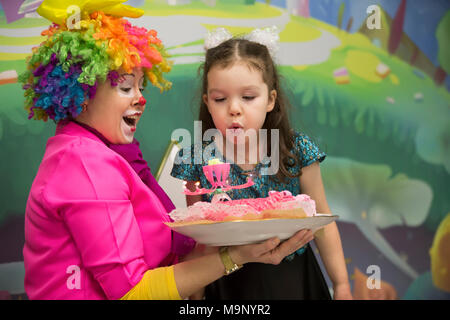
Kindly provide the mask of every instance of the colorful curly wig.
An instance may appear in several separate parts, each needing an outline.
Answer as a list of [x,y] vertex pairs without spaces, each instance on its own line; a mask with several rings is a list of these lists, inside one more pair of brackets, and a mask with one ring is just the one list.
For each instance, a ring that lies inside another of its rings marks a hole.
[[171,66],[167,60],[167,54],[155,30],[149,30],[131,25],[126,19],[109,15],[99,11],[89,14],[81,21],[78,29],[68,29],[65,23],[58,24],[54,23],[41,34],[48,38],[38,47],[33,48],[33,53],[27,60],[27,70],[19,78],[25,91],[25,107],[29,114],[28,118],[47,121],[48,117],[56,122],[63,119],[74,118],[82,112],[82,103],[88,98],[94,98],[98,82],[109,80],[112,85],[117,85],[118,70],[122,69],[126,72],[131,72],[136,67],[142,67],[145,77],[145,82],[149,81],[162,91],[170,88],[171,83],[163,78],[163,74],[170,71]]

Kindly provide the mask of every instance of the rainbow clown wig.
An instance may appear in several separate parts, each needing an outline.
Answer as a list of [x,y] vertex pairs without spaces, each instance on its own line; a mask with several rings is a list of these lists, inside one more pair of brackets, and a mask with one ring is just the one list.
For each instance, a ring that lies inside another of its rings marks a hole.
[[[126,0],[45,0],[37,10],[39,14],[54,23],[41,34],[48,38],[37,47],[33,48],[32,56],[27,59],[27,70],[20,77],[25,93],[25,107],[29,113],[29,118],[58,121],[64,119],[77,117],[82,111],[82,103],[87,99],[95,97],[97,83],[109,80],[114,87],[119,74],[117,70],[122,69],[126,72],[131,72],[134,67],[142,67],[145,77],[145,82],[149,81],[162,91],[170,88],[171,83],[163,78],[163,73],[171,71],[165,50],[155,30],[149,30],[131,25],[123,16],[138,17],[144,14],[142,10],[120,4]],[[75,15],[68,14],[72,8]]]

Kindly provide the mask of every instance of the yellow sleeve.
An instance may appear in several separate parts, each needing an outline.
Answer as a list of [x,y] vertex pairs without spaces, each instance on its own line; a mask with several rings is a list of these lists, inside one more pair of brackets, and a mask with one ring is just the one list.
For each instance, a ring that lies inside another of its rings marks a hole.
[[181,300],[181,299],[176,286],[173,265],[168,267],[164,267],[148,270],[144,275],[140,282],[135,285],[128,293],[123,296],[120,300]]

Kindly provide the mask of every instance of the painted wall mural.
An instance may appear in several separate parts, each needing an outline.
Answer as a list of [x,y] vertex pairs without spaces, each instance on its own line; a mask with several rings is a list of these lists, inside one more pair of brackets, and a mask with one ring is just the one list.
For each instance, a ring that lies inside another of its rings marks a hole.
[[[146,15],[134,20],[135,24],[157,29],[175,65],[168,77],[173,83],[173,89],[161,95],[156,89],[147,89],[145,94],[150,112],[143,117],[137,137],[153,172],[157,171],[173,130],[184,127],[192,132],[198,109],[197,94],[201,90],[197,71],[204,53],[203,40],[206,31],[223,26],[237,36],[258,27],[277,26],[280,32],[280,48],[276,58],[293,106],[291,121],[294,127],[310,135],[329,156],[321,165],[328,201],[333,212],[341,216],[338,225],[340,230],[353,293],[358,299],[450,299],[450,76],[450,2],[443,0],[275,0],[271,1],[233,0],[130,0],[126,3],[144,9]],[[23,221],[28,192],[44,151],[46,140],[54,134],[55,125],[28,120],[23,105],[23,91],[16,79],[25,68],[25,58],[44,38],[39,34],[50,24],[35,13],[40,0],[0,0],[0,204],[0,299],[23,298],[23,265],[22,248],[24,240]],[[380,281],[379,289],[369,286],[377,276]]]

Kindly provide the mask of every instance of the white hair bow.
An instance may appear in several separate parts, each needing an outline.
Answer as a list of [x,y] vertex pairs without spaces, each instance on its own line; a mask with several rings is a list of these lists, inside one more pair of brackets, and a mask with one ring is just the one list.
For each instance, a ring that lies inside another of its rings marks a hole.
[[[261,29],[255,29],[250,33],[242,38],[258,43],[267,47],[273,59],[277,51],[278,51],[279,45],[278,46],[279,40],[278,29],[276,26],[274,26]],[[208,33],[205,38],[204,46],[206,50],[216,47],[222,43],[232,38],[232,34],[224,28],[218,28]]]

